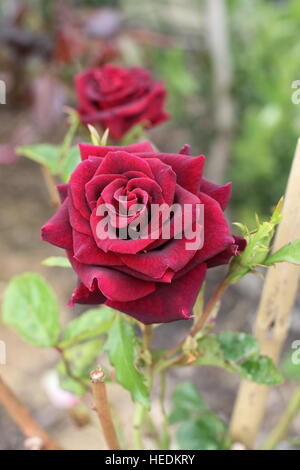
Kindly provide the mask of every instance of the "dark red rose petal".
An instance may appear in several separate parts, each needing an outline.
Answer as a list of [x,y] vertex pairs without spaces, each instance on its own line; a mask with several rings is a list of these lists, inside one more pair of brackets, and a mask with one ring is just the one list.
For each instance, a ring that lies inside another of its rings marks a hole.
[[245,239],[239,236],[234,236],[234,243],[229,246],[228,248],[212,258],[207,261],[207,265],[209,268],[221,265],[228,264],[234,255],[235,256],[236,256],[240,254],[246,247],[247,243]]
[[107,174],[123,174],[127,171],[138,171],[153,179],[154,177],[150,167],[145,159],[140,158],[132,153],[128,153],[123,151],[115,151],[113,152],[109,152],[103,160],[96,173],[96,175]]
[[69,221],[68,206],[69,199],[67,198],[62,205],[46,224],[42,227],[41,232],[41,239],[61,248],[68,249],[72,249],[73,243],[72,232],[72,228]]
[[86,288],[84,284],[80,282],[78,286],[75,289],[68,303],[68,306],[73,306],[74,304],[93,305],[98,305],[102,304],[106,301],[106,297],[97,289],[92,291]]
[[177,177],[177,184],[181,186],[185,189],[194,194],[198,194],[200,187],[201,181],[204,165],[205,157],[202,155],[194,157],[176,154],[150,153],[139,153],[139,157],[140,156],[146,159],[153,158],[157,158],[167,165],[171,166]]
[[181,269],[194,257],[196,250],[186,250],[187,239],[180,239],[176,240],[174,239],[169,241],[159,250],[153,250],[146,253],[139,253],[135,255],[121,255],[122,261],[129,267],[136,271],[146,274],[154,279],[159,279],[170,269],[175,272],[179,271]]
[[231,196],[231,183],[228,183],[223,186],[222,186],[215,184],[204,178],[203,178],[201,182],[201,186],[200,190],[214,199],[219,202],[220,205],[223,210],[226,208]]
[[89,144],[79,144],[81,159],[84,160],[88,159],[90,156],[97,157],[105,157],[109,152],[122,151],[129,153],[133,153],[133,154],[141,152],[153,152],[154,150],[149,142],[145,141],[147,142],[143,142],[126,146],[97,146]]
[[87,202],[88,200],[89,207],[92,211],[94,209],[100,196],[102,192],[109,184],[113,182],[118,178],[120,180],[121,178],[124,184],[127,184],[127,179],[124,175],[110,174],[108,175],[102,175],[94,176],[85,186],[85,191]]
[[92,233],[89,220],[87,218],[83,217],[80,211],[76,209],[71,196],[70,190],[69,188],[68,206],[68,210],[70,223],[73,228],[78,232],[83,233],[88,235],[92,235]]
[[69,185],[67,184],[60,184],[56,186],[59,194],[61,203],[63,203],[66,198],[67,198],[68,194],[68,189]]
[[89,220],[90,214],[90,209],[88,205],[85,193],[85,186],[91,179],[94,175],[97,169],[101,163],[101,159],[91,159],[82,162],[77,166],[70,179],[69,189],[71,193],[72,197],[72,201],[76,210],[80,212],[81,216]]
[[91,236],[73,230],[73,246],[74,256],[77,261],[84,264],[95,265],[111,266],[115,266],[122,265],[123,263],[120,258],[112,253],[106,253],[99,248],[96,244],[94,240]]
[[204,264],[195,268],[186,275],[174,281],[170,284],[158,284],[155,292],[141,299],[131,302],[119,302],[108,300],[104,303],[109,306],[132,316],[145,324],[160,323],[164,323],[182,319],[189,319],[199,291],[204,280],[206,272],[206,265]]
[[169,205],[173,203],[177,178],[175,173],[170,165],[165,164],[156,158],[152,158],[147,160],[148,163],[152,171],[155,176],[155,180],[160,186],[165,203]]
[[73,258],[69,257],[71,263],[79,278],[82,282],[89,290],[93,290],[94,281],[97,281],[98,288],[106,298],[115,301],[133,301],[145,296],[155,291],[155,283],[143,281],[132,277],[113,269],[104,267],[87,265],[79,263]]

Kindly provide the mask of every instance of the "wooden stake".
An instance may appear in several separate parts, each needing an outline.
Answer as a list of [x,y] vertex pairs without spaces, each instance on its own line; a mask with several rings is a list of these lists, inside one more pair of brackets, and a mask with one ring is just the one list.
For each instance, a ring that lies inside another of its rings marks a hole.
[[94,409],[96,410],[103,432],[109,450],[119,450],[120,446],[115,429],[112,419],[109,405],[107,397],[106,386],[104,380],[104,374],[101,368],[99,368],[91,372],[90,377],[92,383],[92,387],[94,402]]
[[211,61],[212,71],[212,86],[214,119],[214,138],[208,153],[209,157],[206,162],[206,174],[208,178],[212,177],[215,182],[222,184],[224,181],[231,151],[232,140],[235,123],[235,118],[234,105],[231,91],[233,84],[233,71],[231,55],[230,36],[228,22],[227,4],[226,0],[206,0],[205,4],[206,22],[206,39]]
[[9,415],[18,426],[27,439],[25,442],[28,442],[28,439],[32,440],[39,441],[39,448],[46,450],[62,450],[39,425],[32,417],[27,409],[19,400],[0,377],[0,402],[5,408]]
[[[300,272],[300,267],[296,265],[287,263],[280,263],[268,269],[255,323],[254,333],[260,344],[261,353],[270,357],[275,363],[278,361],[282,346],[286,338],[289,326],[291,311],[295,301]],[[269,388],[252,382],[242,381],[234,408],[230,429],[230,433],[234,442],[240,442],[253,449],[264,415],[265,407]],[[272,251],[276,252],[279,248],[300,237],[300,140],[298,140],[295,155],[290,174],[282,214],[282,219],[277,231]]]

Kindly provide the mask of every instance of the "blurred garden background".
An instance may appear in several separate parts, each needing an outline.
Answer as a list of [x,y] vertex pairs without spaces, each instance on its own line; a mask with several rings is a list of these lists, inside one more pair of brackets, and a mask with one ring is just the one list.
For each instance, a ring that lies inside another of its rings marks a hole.
[[[0,104],[0,201],[1,213],[0,236],[0,295],[11,276],[26,271],[40,272],[49,280],[59,295],[65,320],[78,313],[80,308],[69,309],[66,305],[75,278],[58,268],[50,269],[40,264],[43,259],[61,252],[39,241],[40,228],[53,212],[40,169],[36,164],[19,156],[15,150],[17,146],[46,141],[60,143],[67,130],[64,106],[75,107],[74,76],[83,69],[110,63],[127,66],[138,65],[151,70],[154,77],[163,80],[168,91],[167,108],[171,116],[170,120],[147,133],[158,148],[166,152],[175,152],[186,143],[190,143],[193,155],[206,154],[206,175],[218,182],[233,181],[233,194],[228,216],[232,220],[254,225],[254,213],[267,216],[284,192],[297,139],[300,135],[300,104],[292,103],[293,82],[300,79],[300,1],[294,0],[100,0],[2,0],[0,6],[0,79],[6,83],[6,104]],[[56,433],[68,448],[97,448],[98,438],[90,424],[76,434],[59,409],[55,413],[43,387],[45,373],[56,361],[55,353],[46,351],[37,356],[35,349],[21,342],[13,332],[1,326],[0,336],[7,344],[7,365],[0,368],[16,390],[23,390],[23,398],[35,411],[37,418]],[[258,278],[249,276],[228,294],[220,320],[222,328],[250,331],[262,286]],[[210,370],[191,377],[208,398],[210,404],[225,420],[229,419],[236,391],[237,379],[222,371]],[[22,439],[5,414],[0,409],[0,449],[22,447]],[[158,345],[167,338],[171,346],[187,327],[182,321],[171,325],[163,325],[157,329],[155,340]],[[270,428],[292,385],[287,384],[272,392],[267,424]],[[300,334],[299,310],[295,312],[288,344]],[[294,435],[300,434],[300,419],[294,423]],[[213,283],[218,278],[220,269],[210,275]],[[119,391],[113,390],[111,396],[116,397]],[[218,401],[222,389],[222,404]]]

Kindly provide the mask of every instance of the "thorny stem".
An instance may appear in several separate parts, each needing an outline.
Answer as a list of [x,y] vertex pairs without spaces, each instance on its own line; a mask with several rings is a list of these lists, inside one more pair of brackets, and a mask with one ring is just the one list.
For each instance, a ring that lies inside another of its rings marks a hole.
[[0,404],[3,405],[10,416],[22,432],[27,438],[35,438],[40,440],[40,448],[44,450],[62,450],[32,417],[23,403],[16,397],[14,393],[0,377]]
[[[226,276],[221,282],[217,288],[213,295],[208,302],[202,314],[184,339],[181,341],[166,354],[166,358],[170,358],[181,349],[184,344],[186,340],[189,336],[194,336],[203,329],[209,319],[211,313],[213,309],[219,300],[230,284]],[[181,356],[170,360],[170,366],[166,367],[168,368],[178,362],[179,362],[183,355]]]
[[279,419],[277,424],[272,431],[266,440],[262,447],[263,450],[271,450],[275,449],[278,444],[282,441],[285,436],[292,421],[300,409],[300,386],[298,386],[294,392],[286,408]]
[[206,306],[203,313],[193,327],[190,333],[191,336],[195,336],[199,331],[201,331],[206,324],[212,311],[214,307],[228,287],[229,287],[230,283],[226,277],[219,285],[216,290],[212,297],[211,297]]
[[108,401],[105,381],[104,380],[104,374],[102,369],[98,368],[91,372],[90,377],[92,385],[92,389],[94,402],[94,409],[96,410],[102,429],[109,450],[119,450],[120,446],[114,424],[111,415],[110,407]]

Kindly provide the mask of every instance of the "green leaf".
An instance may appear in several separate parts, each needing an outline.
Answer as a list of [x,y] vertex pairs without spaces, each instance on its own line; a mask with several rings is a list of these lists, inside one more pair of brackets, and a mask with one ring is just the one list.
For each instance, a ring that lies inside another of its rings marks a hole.
[[230,363],[225,360],[223,352],[220,344],[217,340],[215,335],[208,335],[198,340],[197,349],[194,353],[197,357],[193,364],[196,365],[203,365],[214,366],[226,369],[231,371]]
[[279,262],[287,262],[299,265],[300,263],[300,239],[297,239],[284,246],[270,256],[264,261],[264,265],[268,266]]
[[81,161],[79,147],[76,145],[72,147],[66,152],[66,156],[64,158],[62,166],[60,173],[63,181],[66,183],[69,181],[70,176],[76,168],[77,166],[80,162]]
[[256,340],[253,336],[240,332],[225,331],[217,335],[217,339],[220,344],[225,360],[232,361],[238,361],[245,357],[249,357],[251,355],[259,353],[259,349],[258,344]]
[[180,449],[197,450],[214,450],[226,448],[225,428],[224,424],[217,415],[208,408],[194,384],[185,381],[177,386],[171,398],[172,407],[169,419],[170,424],[181,423],[176,434],[177,441]]
[[20,155],[28,158],[40,164],[47,166],[52,174],[57,174],[59,166],[60,152],[61,151],[60,147],[55,145],[49,144],[35,144],[37,145],[25,146],[21,146],[16,148],[16,152]]
[[66,134],[63,142],[61,146],[49,144],[38,144],[27,146],[21,146],[16,149],[17,153],[47,167],[53,175],[59,175],[64,182],[68,182],[70,175],[74,170],[80,161],[80,153],[77,145],[70,147],[75,136],[77,130],[80,123],[80,119],[77,111],[69,108],[70,122],[70,126]]
[[5,324],[15,329],[23,339],[32,344],[38,346],[46,347],[55,345],[58,339],[60,327],[59,326],[59,307],[54,293],[44,280],[39,275],[31,273],[25,273],[12,279],[5,290],[3,304],[3,320]]
[[177,386],[172,396],[172,406],[173,410],[169,418],[171,424],[182,421],[189,418],[190,414],[206,408],[204,401],[202,397],[199,393],[195,385],[188,381],[185,381]]
[[60,348],[64,349],[74,344],[102,334],[107,332],[111,327],[115,317],[115,312],[111,309],[107,307],[100,307],[102,308],[92,309],[82,314],[77,318],[71,321],[66,327],[63,333],[62,340],[59,345]]
[[71,265],[69,261],[66,257],[56,256],[52,256],[43,260],[41,264],[46,266],[53,267],[57,267],[70,268],[71,266]]
[[59,374],[60,384],[62,388],[79,396],[83,396],[90,383],[89,376],[90,373],[96,365],[96,361],[102,351],[103,341],[99,339],[95,340],[89,341],[83,344],[77,345],[65,351],[64,354],[71,372],[72,376],[69,375],[64,362],[62,361],[58,364],[57,369]]
[[227,448],[225,434],[225,425],[214,413],[207,411],[196,419],[183,422],[180,426],[176,434],[176,438],[180,449],[185,450],[221,450]]
[[111,364],[115,367],[117,381],[127,389],[131,394],[133,401],[136,401],[147,407],[150,406],[148,390],[145,385],[143,376],[137,369],[135,365],[136,351],[135,349],[136,345],[134,331],[133,327],[124,320],[122,316],[118,314],[110,330],[108,339],[105,346],[105,349],[108,353]]
[[246,379],[258,383],[268,385],[277,385],[282,382],[282,378],[279,372],[269,358],[264,356],[259,356],[259,350],[257,342],[253,337],[244,333],[232,332],[224,332],[217,335],[208,335],[198,340],[196,350],[192,352],[196,357],[193,365],[200,365],[215,366],[237,374]]
[[247,359],[247,360],[240,364],[240,375],[247,380],[252,381],[257,383],[271,386],[280,384],[282,381],[282,377],[270,358],[266,356],[260,356]]

